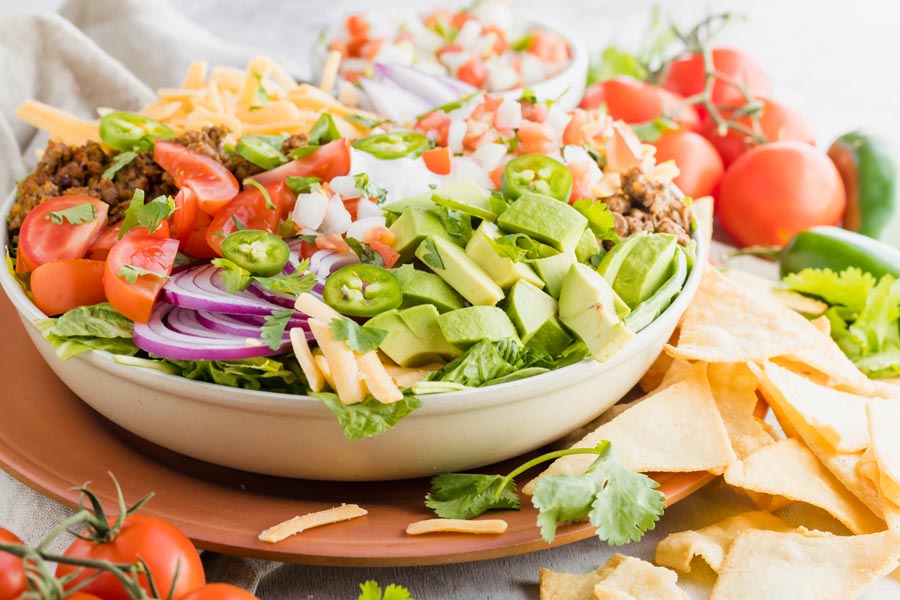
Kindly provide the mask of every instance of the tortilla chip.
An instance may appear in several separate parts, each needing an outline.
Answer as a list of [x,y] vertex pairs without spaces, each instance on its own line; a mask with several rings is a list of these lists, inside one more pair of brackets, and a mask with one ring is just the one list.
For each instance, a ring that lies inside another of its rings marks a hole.
[[766,364],[761,372],[760,389],[786,434],[790,437],[800,439],[832,474],[853,494],[858,498],[877,516],[883,516],[882,505],[877,487],[874,483],[863,476],[859,469],[859,464],[863,456],[863,452],[839,452],[834,449],[834,444],[825,437],[802,413],[795,409],[792,400],[804,394],[803,390],[809,387],[804,383],[799,383],[798,375],[772,364]]
[[712,242],[714,223],[714,198],[711,196],[705,196],[694,199],[691,204],[691,210],[695,218],[696,223],[702,234],[702,237],[705,241],[708,248]]
[[831,328],[831,323],[828,318],[829,317],[823,315],[810,321],[823,335],[830,336]]
[[875,580],[887,574],[895,568],[900,557],[900,531],[887,531],[868,535],[840,536],[802,530],[797,532],[779,532],[760,530],[750,530],[739,535],[729,550],[711,595],[711,600],[765,600],[843,599],[856,598]]
[[544,567],[540,568],[540,600],[594,600],[594,587],[601,579],[599,573],[595,571],[580,575],[564,573],[558,573]]
[[795,353],[811,347],[821,335],[804,317],[776,303],[758,299],[707,264],[698,290],[681,321],[681,330],[677,347],[666,345],[666,351],[674,357],[711,362],[742,362],[767,359],[776,356]]
[[726,277],[738,284],[747,292],[758,297],[764,298],[769,301],[774,301],[794,311],[811,315],[821,315],[829,306],[823,302],[798,293],[791,290],[778,287],[778,282],[747,271],[736,269],[730,269],[725,272]]
[[736,487],[762,493],[783,496],[792,500],[804,502],[824,509],[855,533],[868,533],[883,530],[886,524],[840,483],[805,446],[795,439],[785,439],[764,447],[744,459],[729,466],[724,475],[727,483]]
[[691,572],[691,560],[697,556],[702,557],[715,573],[720,571],[724,558],[735,538],[745,530],[754,529],[761,529],[777,531],[790,531],[792,527],[780,519],[765,511],[752,511],[733,516],[695,531],[690,530],[671,534],[657,544],[655,559],[657,564],[685,572]]
[[745,363],[710,363],[708,367],[710,386],[717,407],[723,421],[735,455],[740,460],[764,446],[772,443],[776,440],[756,415],[757,406],[759,402],[756,392],[758,378]]
[[867,406],[868,422],[868,427],[871,437],[872,452],[877,465],[879,476],[878,484],[883,496],[896,505],[900,504],[900,400],[870,399]]
[[600,600],[689,600],[688,595],[677,586],[677,574],[670,570],[633,557],[615,553],[605,565],[598,570],[601,580],[594,587],[594,596]]
[[[735,459],[725,428],[712,396],[706,374],[706,364],[693,365],[688,376],[684,380],[646,397],[608,423],[601,426],[577,442],[573,447],[590,448],[605,440],[610,441],[614,452],[625,467],[638,472],[681,472],[710,471],[719,473]],[[532,494],[537,478],[549,474],[581,474],[596,460],[593,455],[581,454],[558,458],[540,475],[525,485],[522,492]]]

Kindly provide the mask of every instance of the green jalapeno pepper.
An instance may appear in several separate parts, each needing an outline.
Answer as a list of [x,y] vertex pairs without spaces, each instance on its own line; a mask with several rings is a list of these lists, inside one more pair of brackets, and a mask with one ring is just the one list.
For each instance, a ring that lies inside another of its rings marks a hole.
[[373,135],[363,138],[353,143],[354,148],[369,153],[380,159],[389,160],[407,157],[415,158],[423,154],[431,145],[427,137],[421,133],[408,131],[395,131]]
[[280,150],[284,140],[284,136],[272,135],[248,135],[242,137],[235,148],[235,153],[248,161],[261,168],[267,170],[273,169],[289,161]]
[[265,231],[245,229],[231,233],[222,242],[222,253],[225,258],[232,261],[252,274],[264,277],[271,277],[282,272],[290,256],[290,250],[286,242],[274,234]]
[[360,317],[370,317],[400,306],[402,302],[402,293],[400,284],[396,276],[386,269],[367,264],[353,264],[344,267],[330,275],[324,284],[323,299],[327,304],[342,314]]
[[562,201],[568,201],[571,192],[573,181],[572,175],[566,166],[550,157],[540,154],[529,154],[515,158],[508,162],[503,172],[501,183],[501,190],[506,199],[515,200],[525,193],[534,192],[555,198]]
[[152,141],[157,139],[164,140],[173,139],[174,131],[164,124],[148,117],[122,111],[116,111],[107,114],[102,117],[99,124],[99,134],[104,144],[118,151],[131,151],[137,148],[141,150],[152,150]]

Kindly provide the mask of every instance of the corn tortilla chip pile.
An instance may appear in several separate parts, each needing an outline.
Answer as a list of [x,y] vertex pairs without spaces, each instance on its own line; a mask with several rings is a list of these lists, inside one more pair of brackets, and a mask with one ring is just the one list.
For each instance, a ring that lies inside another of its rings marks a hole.
[[[700,557],[717,576],[712,600],[770,599],[811,600],[856,598],[875,580],[896,569],[900,560],[900,388],[892,382],[871,380],[858,370],[830,337],[828,319],[809,320],[802,315],[822,312],[816,300],[770,289],[772,283],[739,274],[725,275],[707,265],[697,293],[666,349],[639,384],[648,395],[617,409],[616,415],[574,444],[585,448],[610,439],[626,467],[641,472],[707,471],[750,498],[760,510],[736,514],[697,530],[674,533],[658,544],[654,565],[618,556],[596,571],[582,576],[541,572],[541,598],[684,598],[669,569],[689,573],[694,559]],[[795,504],[816,507],[835,517],[833,524],[810,530],[811,522],[788,522],[771,513]],[[583,472],[591,462],[585,455],[561,457],[539,475]],[[764,421],[767,409],[778,425]],[[534,489],[536,478],[523,489],[527,493]]]

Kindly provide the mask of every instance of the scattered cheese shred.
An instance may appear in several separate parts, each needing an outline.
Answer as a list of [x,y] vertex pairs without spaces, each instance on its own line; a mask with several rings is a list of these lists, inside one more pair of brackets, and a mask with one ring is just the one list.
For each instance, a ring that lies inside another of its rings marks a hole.
[[361,376],[355,353],[344,343],[336,339],[326,323],[316,318],[309,318],[308,324],[327,362],[334,381],[334,387],[340,401],[347,405],[365,401],[367,390]]
[[500,534],[505,532],[508,527],[507,521],[500,519],[470,520],[458,519],[443,519],[437,518],[423,520],[411,523],[407,526],[406,533],[410,535],[418,535],[432,533],[446,532],[480,534]]
[[292,518],[267,529],[259,534],[258,539],[268,543],[276,543],[291,536],[309,529],[321,526],[349,520],[366,515],[368,511],[355,504],[341,504],[340,506]]
[[289,333],[293,351],[300,367],[310,387],[311,391],[315,392],[319,392],[323,389],[325,382],[325,378],[322,372],[317,366],[309,346],[305,330],[299,327],[291,329]]

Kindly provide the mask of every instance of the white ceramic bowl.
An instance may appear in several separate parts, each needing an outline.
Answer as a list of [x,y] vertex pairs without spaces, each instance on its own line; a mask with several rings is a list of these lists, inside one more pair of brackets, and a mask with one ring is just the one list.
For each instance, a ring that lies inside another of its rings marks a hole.
[[[471,469],[519,455],[552,442],[600,415],[632,388],[661,351],[698,287],[702,269],[693,269],[680,296],[656,321],[639,333],[612,359],[602,364],[589,360],[535,377],[479,389],[423,396],[423,406],[404,418],[395,428],[377,437],[351,441],[346,439],[332,412],[320,401],[311,397],[242,390],[192,380],[137,367],[118,365],[107,351],[91,351],[68,361],[61,361],[33,323],[44,316],[25,295],[6,268],[0,269],[0,283],[16,308],[34,344],[57,375],[91,407],[126,430],[163,447],[208,462],[249,471],[287,477],[345,481],[366,481],[400,479]],[[698,236],[698,264],[704,264],[707,248]],[[0,210],[5,219],[14,198],[10,196]],[[0,248],[8,243],[5,227],[0,229]]]
[[[528,86],[539,100],[554,100],[562,109],[571,110],[577,106],[584,94],[589,63],[589,55],[585,43],[567,29],[543,17],[528,17],[529,23],[552,31],[563,37],[570,46],[572,54],[570,62],[563,71],[538,83]],[[313,45],[310,55],[310,63],[314,81],[319,81],[328,52],[328,44],[333,36],[332,32],[336,24],[324,30]],[[491,92],[495,95],[517,99],[522,95],[522,87],[500,92]]]

